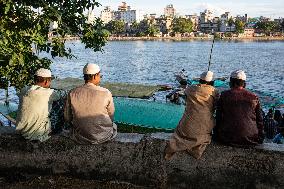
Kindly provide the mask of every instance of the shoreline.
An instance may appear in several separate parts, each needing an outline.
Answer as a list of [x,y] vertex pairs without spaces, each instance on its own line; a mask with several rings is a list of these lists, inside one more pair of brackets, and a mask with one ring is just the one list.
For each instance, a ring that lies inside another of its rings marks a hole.
[[[106,40],[111,41],[212,41],[213,38],[209,37],[110,37]],[[215,40],[220,41],[284,41],[284,37],[223,37],[222,39],[220,38],[215,38]],[[71,37],[65,37],[64,40],[72,41],[73,40],[80,40],[80,38],[79,37],[75,37],[69,36]]]
[[[109,37],[108,40],[111,41],[212,41],[213,38],[207,37]],[[223,41],[284,41],[284,37],[241,37],[243,38],[235,37],[225,37],[221,39],[218,38],[214,40]]]

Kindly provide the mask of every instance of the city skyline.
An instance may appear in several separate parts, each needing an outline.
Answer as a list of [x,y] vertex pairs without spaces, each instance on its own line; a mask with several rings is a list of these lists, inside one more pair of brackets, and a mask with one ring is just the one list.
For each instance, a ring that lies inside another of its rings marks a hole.
[[[169,4],[173,4],[178,14],[184,15],[187,14],[198,14],[206,9],[211,9],[216,17],[228,11],[234,16],[248,14],[249,17],[255,17],[264,16],[270,18],[275,18],[284,17],[284,0],[275,0],[272,2],[268,0],[249,0],[251,1],[243,0],[238,0],[238,4],[237,2],[231,0],[227,1],[219,0],[214,0],[200,1],[198,2],[191,0],[145,0],[142,1],[128,0],[126,3],[134,9],[141,10],[145,12],[145,14],[155,13],[159,15],[163,14],[164,8]],[[110,6],[112,10],[116,10],[123,0],[97,0],[102,6],[96,9],[97,16],[105,6]]]

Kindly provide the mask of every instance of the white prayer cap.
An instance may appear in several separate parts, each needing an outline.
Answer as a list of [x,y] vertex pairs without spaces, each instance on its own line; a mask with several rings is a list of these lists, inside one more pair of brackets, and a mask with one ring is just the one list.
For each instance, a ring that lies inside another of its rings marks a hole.
[[53,77],[51,75],[51,71],[48,69],[41,68],[37,70],[35,74],[36,76],[45,77],[43,78],[48,78]]
[[96,74],[100,72],[100,68],[97,64],[93,64],[89,63],[85,65],[83,69],[83,74]]
[[232,78],[239,79],[245,81],[246,79],[246,75],[244,71],[242,70],[237,70],[233,72],[232,72],[230,77]]
[[200,75],[200,79],[205,81],[210,82],[213,80],[213,72],[209,71],[205,72],[204,72]]

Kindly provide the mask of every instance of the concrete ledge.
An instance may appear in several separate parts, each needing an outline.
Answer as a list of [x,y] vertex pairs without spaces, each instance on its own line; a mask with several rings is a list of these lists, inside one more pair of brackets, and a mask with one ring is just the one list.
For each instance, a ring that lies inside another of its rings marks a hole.
[[[79,145],[68,139],[68,138],[56,136],[44,143],[34,143],[28,142],[18,136],[6,135],[0,136],[0,177],[22,176],[26,175],[43,176],[57,175],[58,176],[69,176],[82,179],[86,179],[127,182],[145,187],[164,188],[276,188],[284,188],[284,152],[269,150],[270,147],[264,145],[258,149],[246,149],[223,146],[215,144],[209,145],[202,158],[199,160],[194,159],[185,152],[179,153],[170,161],[163,160],[163,153],[166,143],[166,139],[171,135],[158,133],[158,134],[141,135],[133,134],[119,134],[116,140],[99,145]],[[279,149],[284,148],[280,146]]]

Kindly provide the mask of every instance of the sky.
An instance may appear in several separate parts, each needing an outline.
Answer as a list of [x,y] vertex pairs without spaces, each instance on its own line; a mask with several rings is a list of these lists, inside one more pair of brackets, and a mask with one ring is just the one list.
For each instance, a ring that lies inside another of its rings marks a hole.
[[[198,14],[208,8],[212,10],[215,16],[219,16],[225,12],[230,12],[234,16],[239,15],[243,15],[247,13],[249,17],[256,17],[263,16],[271,18],[275,18],[284,17],[284,0],[208,0],[204,1],[190,0],[124,0],[132,9],[142,10],[146,13],[157,13],[157,15],[162,15],[165,7],[169,4],[173,4],[177,12],[182,15],[185,15],[197,13]],[[111,6],[112,10],[116,10],[123,0],[96,0],[103,5],[95,12],[100,12],[104,6]]]

